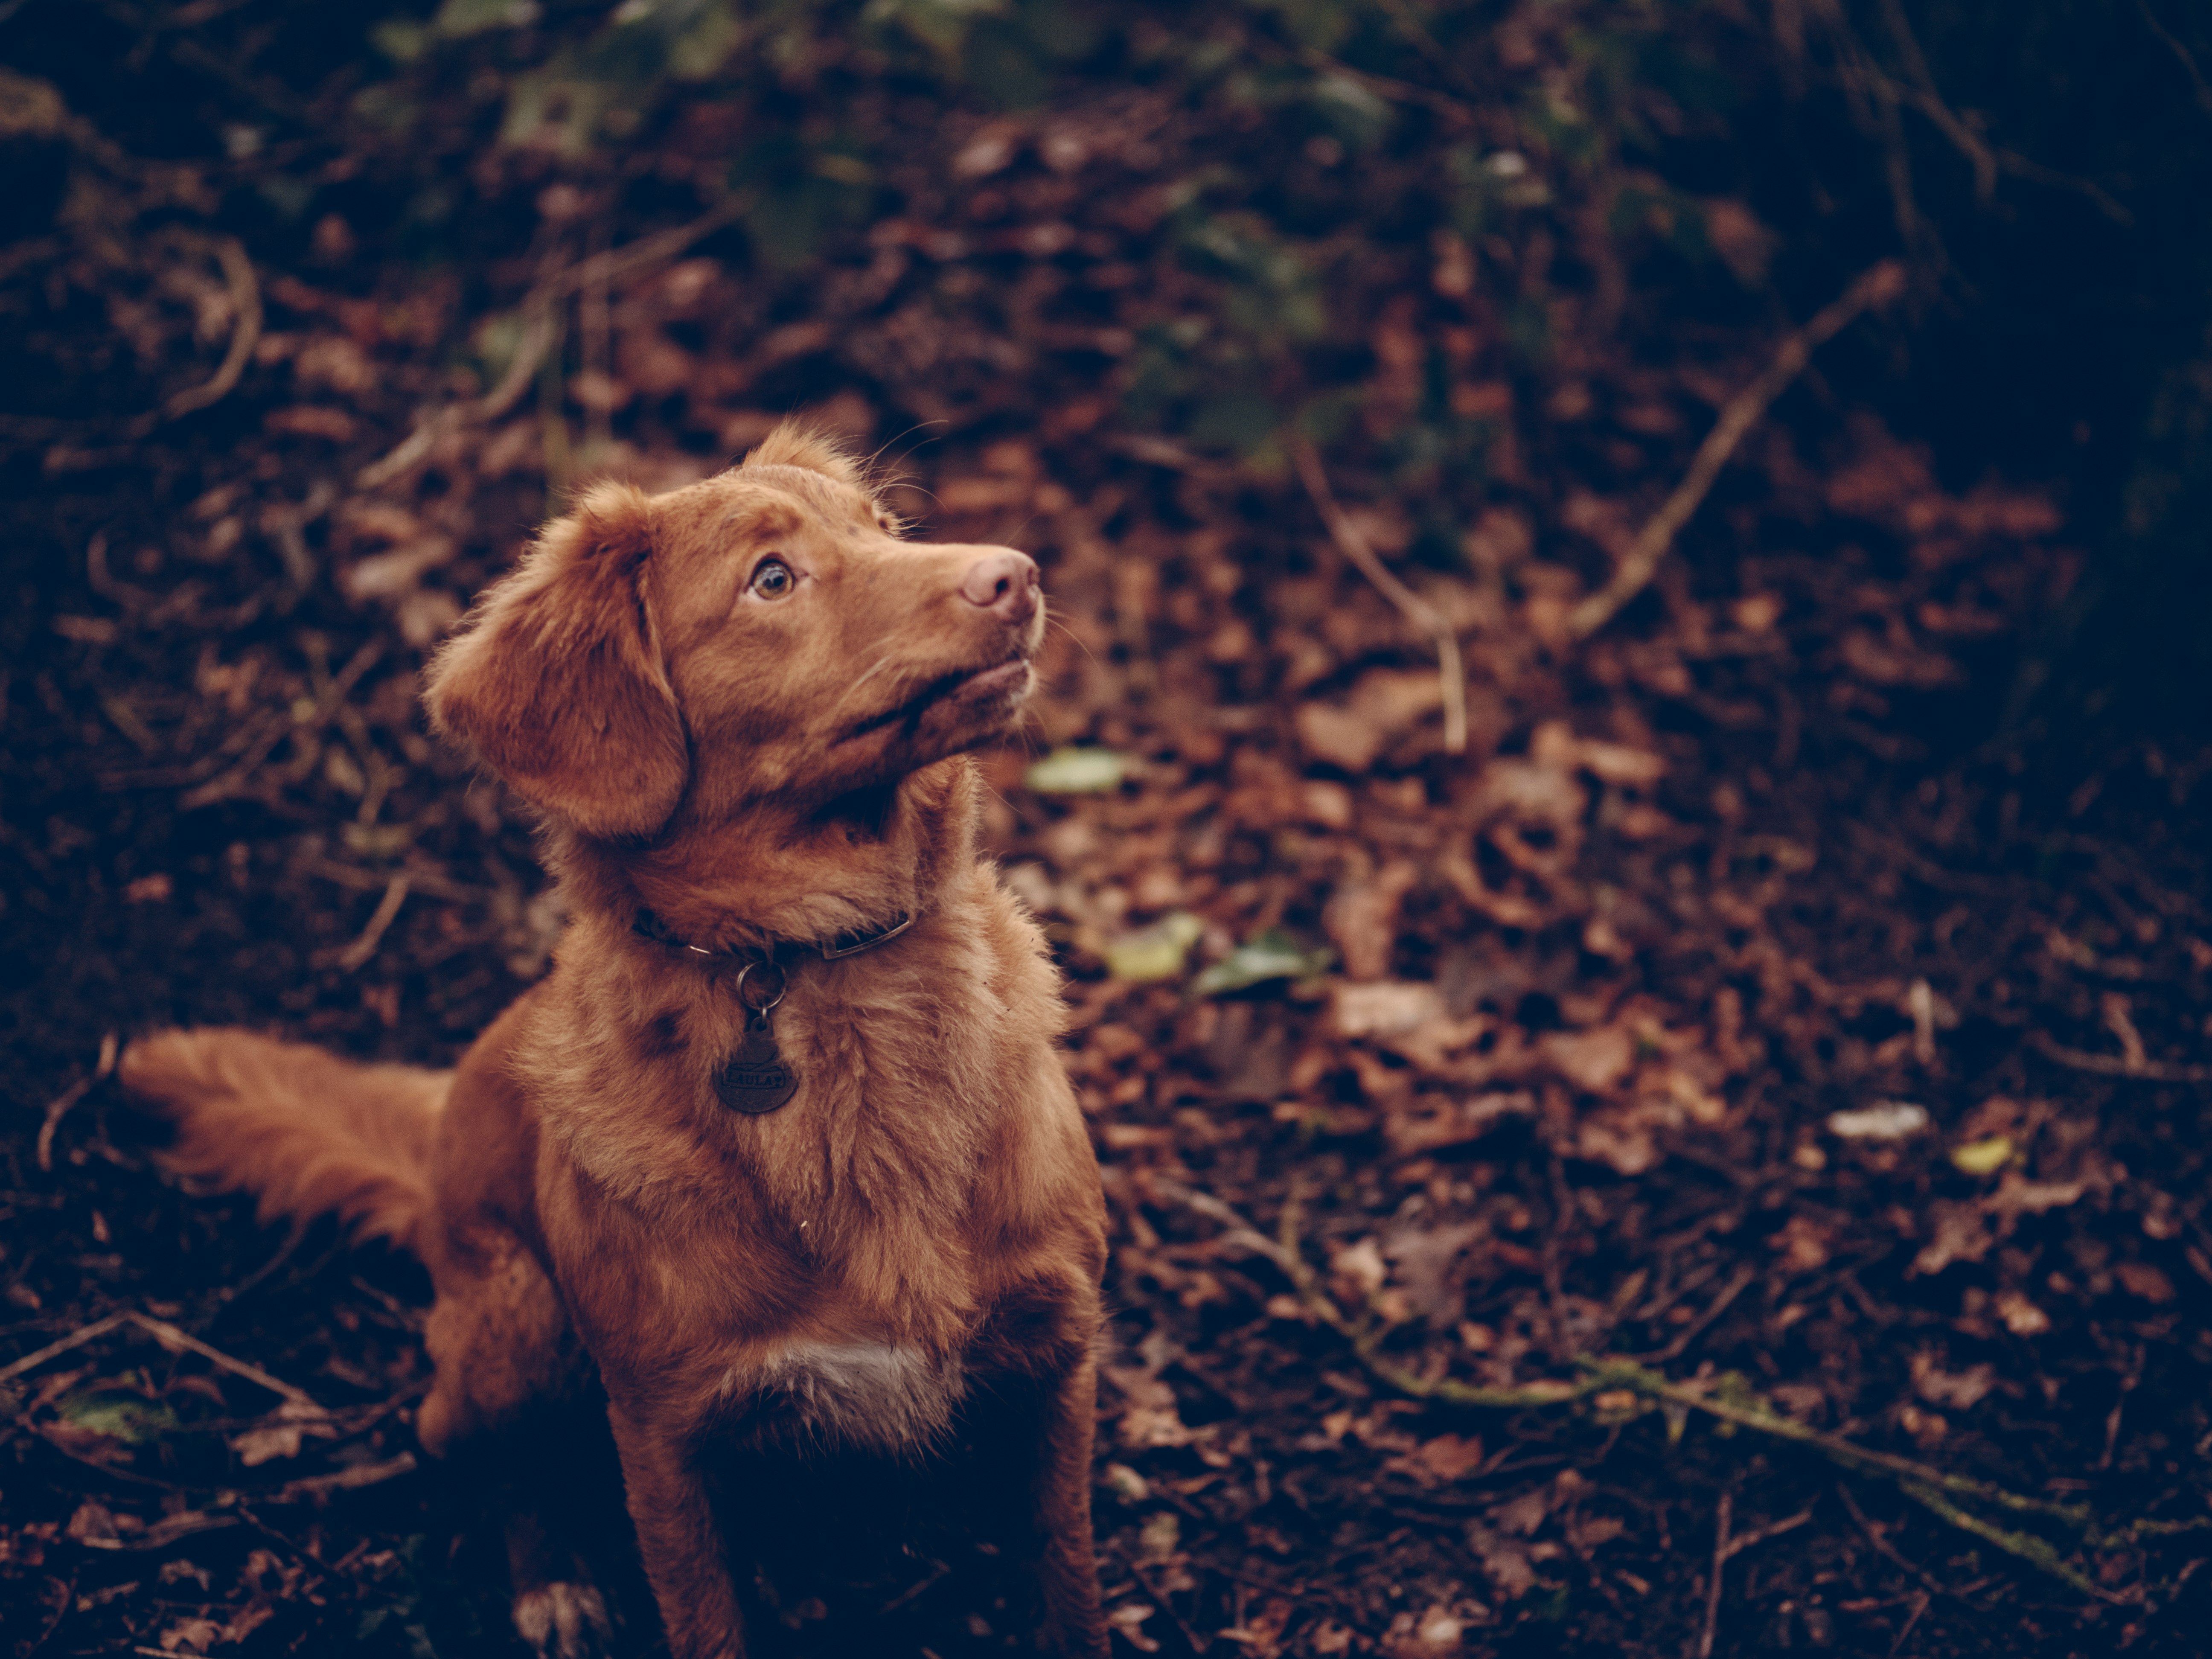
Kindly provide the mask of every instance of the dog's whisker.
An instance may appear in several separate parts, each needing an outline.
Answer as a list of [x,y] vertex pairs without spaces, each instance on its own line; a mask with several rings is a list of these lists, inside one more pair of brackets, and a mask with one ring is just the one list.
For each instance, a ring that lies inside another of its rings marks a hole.
[[896,651],[884,653],[872,665],[848,685],[832,705],[829,712],[833,715],[871,678],[893,661],[896,654]]
[[1098,659],[1081,637],[1048,611],[1046,619],[1048,628],[1056,629],[1073,643],[1077,649],[1095,665],[1098,665]]
[[[871,454],[866,464],[872,477],[877,477],[872,471],[875,464],[885,452],[910,434],[922,431],[930,427],[949,427],[949,422],[942,420],[918,422],[879,446],[878,449]],[[883,483],[903,482],[896,478],[885,478]],[[933,435],[923,442],[939,441],[938,435]]]

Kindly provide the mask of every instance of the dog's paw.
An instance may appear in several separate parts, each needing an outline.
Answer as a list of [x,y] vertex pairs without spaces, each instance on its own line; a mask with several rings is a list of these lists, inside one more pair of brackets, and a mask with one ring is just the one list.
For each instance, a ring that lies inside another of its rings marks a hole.
[[513,1619],[517,1632],[541,1659],[603,1659],[611,1652],[612,1629],[604,1601],[597,1588],[586,1583],[555,1582],[518,1594],[513,1603]]

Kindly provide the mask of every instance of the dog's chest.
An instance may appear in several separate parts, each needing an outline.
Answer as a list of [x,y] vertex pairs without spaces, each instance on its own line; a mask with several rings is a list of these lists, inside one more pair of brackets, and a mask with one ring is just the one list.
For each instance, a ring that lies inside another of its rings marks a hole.
[[938,1358],[909,1344],[875,1340],[786,1341],[756,1363],[730,1368],[720,1390],[738,1438],[752,1443],[805,1449],[859,1449],[896,1454],[925,1449],[942,1437],[967,1389],[966,1371],[957,1357]]

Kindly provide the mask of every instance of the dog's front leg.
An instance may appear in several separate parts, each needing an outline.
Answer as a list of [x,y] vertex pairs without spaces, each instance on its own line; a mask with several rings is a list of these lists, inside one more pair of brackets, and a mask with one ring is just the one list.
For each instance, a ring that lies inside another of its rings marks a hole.
[[1039,1644],[1047,1652],[1073,1659],[1104,1659],[1109,1649],[1098,1585],[1090,1502],[1096,1414],[1097,1366],[1088,1353],[1055,1383],[1048,1383],[1041,1403],[1033,1520],[1041,1535],[1037,1571],[1044,1620]]
[[741,1612],[724,1539],[713,1513],[708,1485],[685,1437],[645,1422],[615,1403],[610,1406],[610,1417],[621,1459],[628,1506],[634,1520],[644,1565],[663,1620],[672,1659],[742,1659],[745,1650]]

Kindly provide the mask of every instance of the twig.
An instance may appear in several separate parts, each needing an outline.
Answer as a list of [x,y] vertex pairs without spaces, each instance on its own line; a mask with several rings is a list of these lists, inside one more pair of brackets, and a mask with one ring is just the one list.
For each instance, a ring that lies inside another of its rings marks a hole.
[[354,972],[366,964],[376,953],[385,933],[398,915],[410,890],[410,877],[404,871],[391,878],[378,905],[360,936],[330,958],[334,965],[345,972]]
[[307,1392],[283,1382],[253,1365],[227,1354],[170,1323],[134,1310],[122,1316],[125,1322],[139,1326],[170,1352],[190,1352],[296,1405],[322,1416],[329,1413]]
[[2138,0],[2138,6],[2150,31],[2174,54],[2191,81],[2196,101],[2203,112],[2212,115],[2212,87],[2186,46],[2161,23],[2147,0]]
[[[413,1453],[404,1452],[378,1463],[354,1465],[331,1474],[293,1480],[270,1492],[253,1494],[252,1502],[258,1504],[283,1504],[325,1498],[336,1491],[354,1489],[380,1483],[411,1473],[418,1465]],[[241,1512],[251,1514],[241,1506]]]
[[427,417],[397,447],[356,474],[356,486],[370,490],[397,478],[422,460],[442,435],[466,426],[487,422],[505,414],[531,387],[559,331],[556,307],[562,301],[589,286],[608,284],[633,271],[675,255],[739,216],[751,203],[749,194],[736,191],[690,222],[645,237],[622,248],[597,253],[537,284],[523,300],[526,331],[500,383],[478,401],[447,406]]
[[1907,280],[1903,264],[1885,259],[1862,274],[1839,297],[1781,343],[1766,370],[1729,402],[1700,447],[1682,481],[1642,529],[1607,585],[1577,605],[1568,617],[1568,631],[1582,640],[1599,630],[1651,580],[1681,527],[1696,511],[1735,448],[1774,400],[1806,366],[1813,352],[1866,310],[1887,305],[1903,294]]
[[2212,1066],[2177,1065],[2145,1060],[2133,1066],[2126,1058],[2098,1054],[2060,1045],[2045,1033],[2036,1032],[2030,1040],[2046,1058],[2072,1068],[2108,1077],[2142,1082],[2184,1084],[2212,1083]]
[[1948,1522],[2045,1571],[2087,1596],[2108,1602],[2124,1604],[2133,1599],[2105,1589],[2063,1559],[2051,1545],[2039,1537],[2001,1528],[1956,1505],[1929,1486],[1911,1480],[1900,1482],[1901,1491]]
[[1844,1508],[1877,1552],[1919,1581],[1930,1593],[1953,1594],[1924,1569],[1911,1560],[1890,1543],[1851,1495],[1848,1484],[1838,1480],[1836,1489]]
[[225,273],[235,319],[233,335],[224,360],[210,380],[172,396],[161,408],[159,419],[173,419],[213,404],[232,391],[240,378],[260,337],[264,321],[263,306],[255,271],[244,247],[234,236],[216,238],[212,247]]
[[1444,744],[1448,752],[1457,756],[1466,750],[1468,723],[1465,675],[1457,639],[1449,622],[1427,601],[1406,586],[1383,563],[1364,536],[1335,501],[1319,457],[1310,441],[1299,434],[1291,440],[1291,455],[1307,491],[1340,551],[1408,621],[1433,637],[1437,652],[1444,714]]
[[1749,1532],[1734,1534],[1725,1554],[1729,1559],[1772,1538],[1809,1522],[1814,1512],[1809,1508],[1794,1515],[1755,1528]]
[[132,1309],[109,1315],[0,1369],[0,1382],[8,1382],[40,1366],[59,1355],[125,1326],[137,1326],[171,1352],[191,1352],[301,1407],[325,1416],[329,1413],[308,1394],[246,1362],[223,1352],[170,1323]]
[[69,1086],[47,1106],[36,1143],[36,1160],[40,1171],[51,1173],[52,1167],[52,1149],[57,1129],[64,1115],[99,1082],[112,1073],[115,1066],[118,1045],[117,1034],[112,1030],[103,1036],[94,1071]]
[[1578,1401],[1595,1394],[1626,1391],[1663,1403],[1675,1413],[1699,1412],[1723,1422],[1804,1444],[1848,1470],[1885,1476],[1940,1517],[2100,1601],[2125,1601],[2091,1582],[2041,1538],[1996,1526],[1961,1508],[1954,1498],[1970,1498],[2014,1512],[2065,1522],[2096,1547],[2112,1547],[2147,1535],[2212,1526],[2212,1516],[2177,1522],[2137,1521],[2112,1532],[2100,1529],[2089,1507],[2036,1498],[1812,1429],[1773,1410],[1733,1373],[1698,1385],[1678,1383],[1633,1360],[1595,1356],[1579,1357],[1580,1380],[1541,1382],[1510,1389],[1477,1387],[1449,1377],[1419,1375],[1389,1358],[1381,1350],[1393,1327],[1377,1314],[1357,1320],[1338,1306],[1298,1249],[1297,1223],[1300,1194],[1295,1185],[1286,1196],[1279,1237],[1268,1241],[1221,1200],[1157,1178],[1149,1184],[1154,1194],[1219,1221],[1229,1230],[1225,1240],[1267,1257],[1284,1272],[1320,1321],[1343,1335],[1373,1376],[1407,1396],[1466,1407],[1521,1410]]
[[216,803],[238,793],[283,736],[294,732],[303,734],[318,731],[331,719],[357,683],[381,656],[386,643],[380,636],[366,641],[331,680],[305,719],[270,720],[228,770],[179,798],[179,807],[185,811]]
[[1893,1642],[1890,1652],[1893,1656],[1901,1650],[1905,1642],[1926,1611],[1932,1600],[1930,1593],[1924,1589],[1915,1594],[1911,1601],[1911,1609],[1904,1625]]
[[1703,1626],[1696,1652],[1698,1659],[1711,1659],[1715,1642],[1725,1564],[1732,1552],[1729,1547],[1733,1502],[1733,1493],[1724,1490],[1720,1495],[1717,1510],[1715,1544]]
[[110,1332],[125,1323],[129,1318],[128,1313],[117,1313],[106,1316],[0,1368],[0,1382],[6,1382],[36,1368],[49,1360]]
[[1679,1357],[1699,1334],[1708,1328],[1758,1277],[1758,1269],[1746,1263],[1715,1296],[1713,1301],[1665,1347],[1643,1358],[1650,1363],[1662,1363]]
[[1913,101],[1967,159],[1975,176],[1975,192],[1978,202],[1986,208],[1994,197],[1998,166],[1989,148],[1968,125],[1953,112],[1937,91],[1931,71],[1898,0],[1882,0],[1881,12],[1912,85]]

